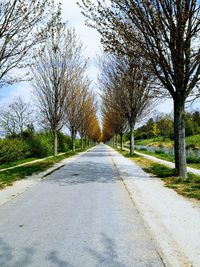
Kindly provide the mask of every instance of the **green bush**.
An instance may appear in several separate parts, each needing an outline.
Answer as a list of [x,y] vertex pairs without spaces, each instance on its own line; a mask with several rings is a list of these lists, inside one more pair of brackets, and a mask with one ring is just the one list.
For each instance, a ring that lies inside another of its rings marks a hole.
[[58,151],[61,152],[67,152],[67,151],[72,149],[72,144],[71,137],[63,134],[62,132],[59,132],[58,137]]
[[25,140],[29,146],[30,154],[31,157],[44,157],[49,156],[53,154],[53,135],[49,133],[33,133],[31,132],[25,136]]
[[18,160],[24,159],[30,156],[30,153],[28,144],[23,140],[17,139],[4,139],[0,141],[0,163],[7,163],[12,162]]

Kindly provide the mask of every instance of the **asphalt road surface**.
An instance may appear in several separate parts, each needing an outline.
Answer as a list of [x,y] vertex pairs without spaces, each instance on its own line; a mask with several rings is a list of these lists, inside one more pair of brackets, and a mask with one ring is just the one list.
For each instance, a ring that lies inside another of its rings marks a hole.
[[24,193],[0,207],[0,267],[23,267],[27,266],[40,267],[133,267],[151,266],[155,267],[163,265],[153,240],[144,224],[121,179],[112,161],[112,150],[106,146],[100,145],[77,157],[75,161],[69,163]]

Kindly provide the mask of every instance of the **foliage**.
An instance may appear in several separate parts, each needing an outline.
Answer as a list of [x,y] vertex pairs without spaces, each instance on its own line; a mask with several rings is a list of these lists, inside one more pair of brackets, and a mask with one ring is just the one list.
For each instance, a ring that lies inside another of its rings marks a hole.
[[29,148],[28,144],[24,141],[19,139],[4,139],[0,141],[0,163],[10,162],[22,159],[24,159],[29,156],[30,156]]

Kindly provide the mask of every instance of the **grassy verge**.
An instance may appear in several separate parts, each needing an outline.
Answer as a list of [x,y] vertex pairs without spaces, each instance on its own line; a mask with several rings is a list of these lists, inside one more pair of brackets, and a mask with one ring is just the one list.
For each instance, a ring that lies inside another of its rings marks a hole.
[[161,159],[166,160],[170,162],[174,162],[174,157],[166,154],[163,152],[162,154],[161,151],[160,151],[156,153],[157,152],[152,152],[142,149],[138,150],[135,151],[145,154],[150,155],[151,155],[159,159]]
[[165,183],[165,186],[173,189],[178,193],[186,197],[200,200],[200,176],[190,173],[188,174],[188,178],[185,182],[181,178],[174,175],[174,169],[168,167],[161,164],[145,158],[136,154],[132,155],[131,155],[126,151],[121,152],[118,148],[117,150],[120,152],[126,157],[133,159],[145,172],[152,174],[157,177],[162,179]]
[[37,174],[41,172],[46,170],[51,167],[55,164],[80,152],[82,151],[84,151],[79,149],[75,152],[70,151],[65,154],[47,159],[41,162],[39,162],[27,165],[4,171],[0,172],[0,189],[4,188],[5,186],[9,186],[13,184],[13,182],[17,181],[18,180],[24,179],[24,178],[33,174]]
[[[159,159],[162,159],[170,162],[174,162],[174,157],[166,154],[163,152],[162,154],[161,152],[157,153],[152,152],[141,149],[142,150],[136,150],[137,152],[153,156]],[[200,169],[200,163],[188,163],[187,165],[190,167],[197,169]]]
[[8,163],[0,164],[0,170],[6,168],[13,167],[24,163],[31,162],[31,161],[41,159],[39,158],[38,158],[34,157],[36,158],[32,157],[34,158],[29,158],[21,160],[19,160],[12,162]]

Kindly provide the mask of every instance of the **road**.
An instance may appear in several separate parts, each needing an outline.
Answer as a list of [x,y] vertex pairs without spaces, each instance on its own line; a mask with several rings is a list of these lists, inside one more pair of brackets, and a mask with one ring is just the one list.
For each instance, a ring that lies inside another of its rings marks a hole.
[[0,207],[0,267],[23,267],[27,266],[40,267],[134,267],[163,266],[155,242],[144,225],[142,219],[130,197],[112,161],[112,151],[102,144],[89,151],[78,156],[76,160],[66,165],[24,193]]

